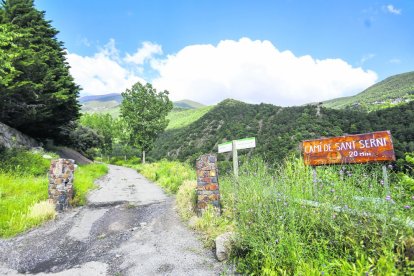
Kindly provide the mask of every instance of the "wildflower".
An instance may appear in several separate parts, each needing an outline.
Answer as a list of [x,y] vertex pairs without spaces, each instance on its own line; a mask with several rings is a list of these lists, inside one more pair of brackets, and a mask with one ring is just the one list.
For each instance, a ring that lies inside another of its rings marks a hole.
[[410,209],[412,207],[408,205],[407,205],[403,207],[406,209]]
[[388,201],[392,200],[391,199],[391,196],[389,195],[388,195],[384,198]]
[[333,220],[334,219],[336,218],[336,214],[334,213],[332,216]]
[[388,166],[389,169],[392,169],[393,167],[392,163],[391,165],[390,163]]
[[335,189],[331,189],[330,192],[333,193],[335,192]]
[[380,183],[383,187],[384,183],[384,180],[381,179],[380,182]]
[[322,275],[326,274],[322,271],[321,274]]
[[414,200],[414,196],[412,196],[412,200]]
[[276,238],[275,243],[278,244],[279,242],[278,238],[277,240]]

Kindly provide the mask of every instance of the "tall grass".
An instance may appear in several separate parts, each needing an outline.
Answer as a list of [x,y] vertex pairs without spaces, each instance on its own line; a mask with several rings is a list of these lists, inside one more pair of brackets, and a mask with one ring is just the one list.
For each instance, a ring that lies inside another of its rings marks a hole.
[[231,177],[224,178],[221,182],[221,187],[233,187],[224,191],[233,193],[235,197],[233,208],[238,236],[236,255],[240,272],[248,274],[269,275],[387,275],[394,273],[410,273],[414,266],[407,258],[406,243],[413,234],[413,229],[405,224],[407,220],[413,217],[413,210],[405,208],[403,201],[398,201],[399,187],[394,186],[389,191],[384,187],[380,167],[373,165],[366,165],[321,167],[317,169],[318,180],[313,183],[311,169],[305,166],[302,159],[290,158],[281,166],[275,170],[270,170],[261,160],[254,160],[241,168],[241,174],[237,181]]
[[[314,181],[310,167],[305,166],[301,158],[290,157],[278,167],[272,168],[259,159],[247,161],[240,169],[240,175],[237,180],[231,175],[219,177],[222,213],[218,218],[214,210],[208,210],[200,217],[194,219],[195,195],[195,174],[187,172],[193,168],[178,163],[165,161],[140,167],[140,172],[150,179],[159,183],[171,191],[177,191],[177,206],[182,217],[187,220],[191,218],[193,227],[205,233],[204,240],[208,246],[212,246],[215,236],[227,231],[235,231],[237,237],[233,252],[239,273],[250,275],[412,275],[414,271],[414,253],[413,210],[409,204],[414,201],[414,195],[409,181],[394,174],[390,174],[390,188],[385,187],[381,168],[379,164],[367,165],[327,166],[316,168],[318,178]],[[185,178],[182,174],[181,166],[186,169]],[[181,184],[183,179],[192,179]]]
[[147,178],[158,183],[162,187],[168,192],[173,194],[177,193],[177,192],[183,181],[188,180],[196,179],[196,175],[195,170],[191,168],[188,164],[178,162],[174,162],[163,160],[162,161],[155,163],[135,166],[136,169]]

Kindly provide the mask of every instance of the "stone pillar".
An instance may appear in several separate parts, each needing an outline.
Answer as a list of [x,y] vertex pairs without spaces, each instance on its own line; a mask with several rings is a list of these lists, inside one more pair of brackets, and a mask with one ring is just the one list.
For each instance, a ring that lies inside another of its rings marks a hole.
[[52,160],[49,172],[49,189],[48,187],[49,200],[53,202],[56,206],[56,211],[62,211],[70,207],[70,201],[73,197],[73,190],[74,168],[75,170],[74,160],[68,159],[59,159],[55,160]]
[[220,199],[218,179],[217,158],[214,154],[207,154],[202,156],[196,160],[197,178],[197,214],[201,215],[204,210],[206,209],[209,204],[215,207],[219,215],[220,213]]

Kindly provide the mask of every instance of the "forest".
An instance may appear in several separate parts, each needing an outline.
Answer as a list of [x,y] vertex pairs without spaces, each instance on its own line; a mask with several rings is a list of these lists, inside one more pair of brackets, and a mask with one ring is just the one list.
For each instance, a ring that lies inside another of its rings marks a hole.
[[[307,139],[362,133],[383,130],[390,130],[392,135],[397,158],[402,158],[405,152],[414,152],[414,102],[372,112],[368,112],[349,108],[339,110],[328,108],[318,105],[313,105],[290,107],[280,107],[269,104],[254,105],[228,99],[218,104],[198,120],[182,128],[166,130],[156,141],[154,147],[149,156],[156,160],[164,158],[194,161],[199,155],[210,152],[217,152],[217,145],[226,141],[248,137],[256,137],[257,145],[255,149],[240,151],[240,154],[257,155],[272,163],[279,162],[292,152],[300,153],[300,142]],[[224,154],[219,156],[228,161],[230,154]]]

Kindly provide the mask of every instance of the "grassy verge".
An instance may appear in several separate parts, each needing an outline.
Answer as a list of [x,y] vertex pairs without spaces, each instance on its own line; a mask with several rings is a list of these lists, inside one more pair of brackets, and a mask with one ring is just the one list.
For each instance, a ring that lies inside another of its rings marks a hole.
[[272,275],[376,275],[411,274],[414,267],[412,250],[413,230],[406,222],[413,217],[413,211],[406,204],[411,195],[402,196],[401,187],[394,180],[389,191],[384,187],[380,166],[376,165],[333,166],[317,168],[318,180],[314,184],[310,168],[304,165],[301,159],[291,158],[275,170],[270,170],[261,160],[255,160],[245,165],[241,170],[241,175],[237,181],[229,177],[222,180],[223,185],[232,185],[235,197],[234,207],[238,238],[234,256],[237,260],[239,272],[249,274]]
[[[224,208],[222,216],[217,216],[213,209],[208,209],[201,217],[197,217],[195,212],[196,196],[196,174],[194,169],[189,165],[178,162],[162,161],[161,162],[149,164],[132,166],[147,178],[157,183],[171,194],[176,194],[176,201],[178,212],[184,221],[191,220],[191,227],[196,230],[204,234],[203,238],[206,245],[211,247],[215,238],[222,233],[234,230],[233,215],[230,209]],[[222,192],[222,197],[221,201],[224,206],[233,206],[232,202],[235,197],[229,192]],[[230,187],[228,185],[220,188],[225,190]]]
[[93,163],[88,165],[78,166],[75,172],[74,183],[74,190],[75,194],[71,204],[74,206],[78,206],[86,204],[86,196],[88,192],[92,189],[96,188],[96,185],[94,184],[95,180],[108,173],[108,167],[104,164]]
[[[50,164],[50,158],[58,157],[52,153],[21,151],[23,150],[1,151],[0,159],[0,237],[11,237],[26,230],[36,226],[47,220],[52,219],[56,216],[55,207],[47,202],[48,196],[48,181],[47,174]],[[106,165],[91,164],[86,166],[79,167],[75,173],[75,182],[76,196],[74,202],[76,204],[83,204],[86,191],[93,187],[94,179],[106,173]]]
[[152,181],[156,182],[168,192],[172,194],[176,194],[178,190],[182,183],[186,180],[193,180],[197,178],[195,172],[189,165],[178,162],[173,162],[164,160],[157,163],[155,163],[140,165],[135,166],[136,169],[147,178]]
[[235,231],[237,237],[232,254],[240,273],[251,275],[412,275],[414,271],[414,246],[413,217],[414,190],[409,176],[390,175],[390,189],[385,188],[380,165],[327,166],[317,168],[318,182],[313,182],[311,169],[303,165],[303,160],[292,157],[277,168],[270,168],[261,160],[251,160],[240,168],[240,176],[237,181],[231,176],[221,176],[219,180],[221,193],[222,215],[218,218],[211,209],[205,212],[201,218],[194,217],[195,195],[195,180],[176,181],[170,186],[172,179],[179,179],[180,170],[165,169],[179,165],[166,162],[148,165],[140,168],[141,172],[152,180],[160,182],[169,189],[177,192],[177,202],[178,210],[183,219],[192,221],[192,227],[204,233],[206,244],[211,247],[216,236],[227,231]]

